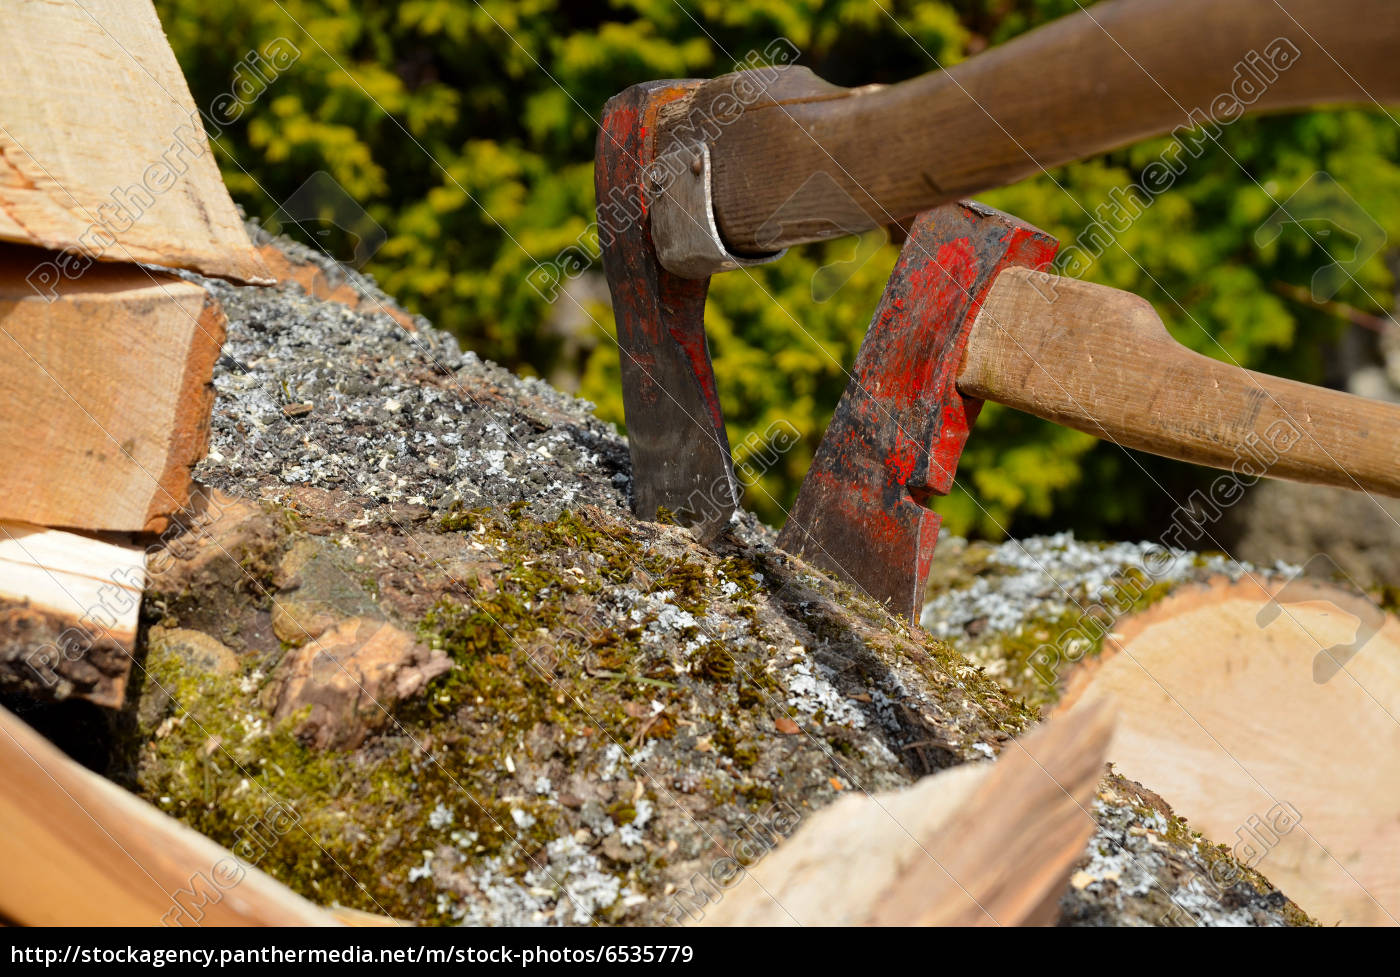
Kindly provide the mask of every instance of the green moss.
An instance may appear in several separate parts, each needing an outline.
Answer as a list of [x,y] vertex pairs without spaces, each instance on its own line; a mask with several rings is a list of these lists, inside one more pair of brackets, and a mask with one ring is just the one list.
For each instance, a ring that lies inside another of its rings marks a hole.
[[468,509],[458,500],[452,504],[447,513],[439,519],[439,530],[446,532],[455,532],[470,531],[476,528],[489,518],[489,510],[479,508],[475,509]]
[[[1179,851],[1192,853],[1195,861],[1204,868],[1208,883],[1227,890],[1241,884],[1248,886],[1260,895],[1268,896],[1278,891],[1260,872],[1238,861],[1226,844],[1212,844],[1199,832],[1192,830],[1188,822],[1174,813],[1158,798],[1150,799],[1142,794],[1137,784],[1114,772],[1111,767],[1105,784],[1111,792],[1126,801],[1139,821],[1150,823],[1160,818],[1167,825],[1160,837]],[[1315,926],[1319,924],[1299,908],[1291,899],[1280,909],[1290,926]]]
[[928,655],[928,659],[919,663],[926,678],[935,684],[955,683],[965,695],[975,703],[981,714],[989,719],[996,728],[1009,735],[1016,735],[1027,729],[1039,720],[1039,713],[1012,690],[1005,689],[986,676],[982,669],[973,666],[947,642],[924,635],[920,647]]
[[[1006,666],[1000,677],[1001,684],[1024,699],[1030,706],[1042,708],[1052,705],[1058,700],[1062,690],[1059,679],[1070,670],[1069,664],[1062,662],[1053,672],[1054,680],[1048,682],[1045,676],[1047,666],[1037,657],[1045,647],[1053,645],[1062,657],[1077,651],[1081,659],[1096,657],[1101,652],[1102,634],[1095,638],[1088,649],[1067,649],[1064,637],[1083,623],[1084,615],[1077,607],[1054,619],[1025,621],[1014,633],[1000,635],[996,637],[997,656],[1005,661]],[[1098,633],[1096,626],[1089,633]]]
[[628,824],[635,820],[637,812],[634,805],[629,800],[617,801],[607,808],[607,813],[616,825],[621,826]]
[[736,788],[736,792],[739,796],[743,797],[750,807],[756,810],[771,803],[776,795],[774,790],[767,785],[755,782],[742,783]]
[[337,866],[360,866],[374,845],[370,838],[349,846],[341,837],[343,826],[326,799],[334,797],[356,809],[403,802],[384,788],[393,781],[373,776],[354,777],[344,767],[343,756],[307,750],[290,732],[291,722],[271,730],[260,729],[263,720],[234,677],[190,674],[176,656],[153,652],[147,659],[148,691],[157,703],[170,693],[167,709],[149,717],[159,729],[143,728],[132,744],[131,787],[163,801],[159,806],[301,892],[323,903],[338,902],[374,912],[376,900],[398,901],[381,889],[368,895],[360,885],[374,876]]
[[740,556],[730,556],[721,559],[716,569],[717,575],[737,586],[736,597],[741,600],[749,598],[761,589],[760,573],[752,561]]
[[1056,618],[1025,621],[1014,633],[994,635],[990,651],[979,658],[994,657],[1006,663],[998,676],[1000,684],[1023,699],[1028,705],[1041,709],[1054,705],[1062,694],[1064,681],[1078,663],[1096,658],[1102,653],[1103,640],[1119,617],[1139,612],[1164,598],[1175,587],[1171,581],[1153,581],[1139,568],[1131,568],[1111,585],[1107,592],[1087,608],[1071,607]]
[[833,751],[847,758],[855,758],[858,754],[855,745],[851,742],[849,738],[841,736],[831,736],[827,738],[827,742]]
[[[301,819],[275,842],[260,865],[310,898],[427,922],[440,921],[434,886],[407,879],[428,852],[453,847],[466,859],[451,870],[467,873],[491,860],[497,878],[520,878],[532,863],[524,856],[577,826],[560,808],[528,794],[513,771],[520,765],[591,769],[606,744],[636,745],[675,737],[679,720],[693,737],[707,736],[735,773],[753,769],[763,756],[765,711],[787,697],[778,674],[765,669],[766,653],[745,636],[728,645],[714,640],[694,650],[687,674],[673,644],[643,643],[646,621],[602,627],[594,595],[610,582],[658,594],[693,614],[706,613],[710,599],[723,592],[753,639],[766,644],[758,609],[781,578],[744,557],[711,558],[648,544],[647,533],[674,531],[637,528],[635,533],[588,512],[566,512],[554,521],[538,520],[521,505],[504,514],[456,507],[441,518],[443,532],[470,532],[502,566],[487,582],[437,601],[417,624],[419,639],[446,652],[454,666],[419,696],[395,709],[394,723],[353,754],[309,751],[292,734],[293,723],[269,730],[255,690],[242,691],[243,675],[222,679],[182,674],[179,661],[152,661],[153,673],[203,725],[153,714],[132,743],[130,784],[147,798],[171,798],[166,808],[224,845],[237,843],[240,826],[267,816],[279,803],[294,809]],[[800,617],[820,641],[863,652],[862,643],[910,657],[936,687],[957,678],[994,716],[1019,729],[1024,717],[947,645],[922,637],[911,641],[874,606],[861,605],[857,622],[818,601]],[[712,806],[767,804],[780,792],[739,775],[702,778]],[[657,867],[648,861],[627,866],[632,884],[645,891]],[[630,798],[607,809],[616,823],[631,823],[637,814]],[[429,818],[440,803],[452,810],[451,826],[434,827]],[[853,742],[832,736],[831,749],[854,758]],[[534,818],[514,821],[512,807]]]
[[[676,732],[671,716],[635,718],[624,706],[659,698],[669,705],[678,693],[674,675],[664,663],[644,662],[639,630],[598,629],[569,610],[568,596],[597,589],[599,581],[561,571],[582,563],[581,553],[598,554],[603,571],[630,581],[638,565],[656,574],[656,584],[695,606],[707,581],[698,563],[667,564],[642,552],[633,538],[603,531],[574,512],[544,523],[515,506],[509,524],[486,512],[455,509],[440,523],[445,531],[474,531],[502,551],[494,588],[480,590],[465,601],[442,599],[421,619],[421,640],[446,651],[454,667],[394,715],[401,729],[352,754],[310,751],[291,733],[296,719],[272,730],[258,727],[267,717],[238,679],[185,675],[176,659],[149,662],[153,682],[165,686],[202,727],[179,711],[163,727],[159,716],[132,738],[129,783],[144,796],[170,798],[164,808],[226,846],[239,843],[238,827],[268,818],[279,804],[298,812],[296,827],[275,839],[261,867],[317,902],[333,903],[425,921],[437,919],[437,905],[426,901],[433,887],[408,882],[408,872],[422,864],[422,851],[453,843],[475,864],[499,856],[498,874],[524,873],[530,863],[513,839],[532,851],[559,835],[558,813],[547,805],[501,796],[509,762],[528,759],[525,742],[541,742],[570,755],[568,744],[669,738]],[[444,798],[455,815],[451,828],[433,828],[428,817]],[[581,635],[561,658],[554,637],[564,632]],[[612,812],[621,824],[636,818],[629,803]],[[524,829],[513,820],[512,806],[535,819]],[[432,743],[430,760],[414,744]],[[740,759],[757,757],[751,746]]]
[[759,623],[757,607],[752,604],[740,604],[735,611],[747,623],[749,634],[757,641],[766,643],[766,636]]
[[723,646],[712,641],[697,652],[691,666],[692,674],[709,681],[723,682],[731,680],[735,673],[733,657]]
[[737,769],[749,769],[756,764],[760,756],[759,750],[753,743],[740,739],[733,729],[719,718],[715,716],[715,729],[712,735],[712,742],[721,755],[729,757]]
[[752,709],[762,706],[768,701],[768,697],[758,684],[745,677],[740,683],[736,693],[736,701],[740,708],[745,710]]
[[671,591],[675,594],[670,601],[693,615],[703,615],[708,608],[710,595],[713,591],[713,585],[709,574],[704,566],[685,557],[666,568],[656,580],[655,589],[661,591]]

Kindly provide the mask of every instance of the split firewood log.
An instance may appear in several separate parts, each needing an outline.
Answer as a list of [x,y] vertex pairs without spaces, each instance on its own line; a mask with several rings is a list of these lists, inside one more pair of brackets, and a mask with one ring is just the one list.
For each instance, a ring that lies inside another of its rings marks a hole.
[[[250,841],[243,852],[230,852],[100,776],[79,766],[8,711],[0,708],[0,767],[6,772],[0,791],[0,857],[6,883],[0,887],[0,917],[21,925],[83,924],[101,926],[211,925],[337,925],[334,918],[254,867],[259,847]],[[297,812],[285,810],[277,818],[256,826],[257,836],[297,830]]]
[[110,708],[120,707],[124,700],[136,637],[139,609],[145,581],[144,549],[20,523],[0,522],[0,689],[20,692],[31,698],[51,700],[79,697]]
[[839,925],[1010,925],[1053,922],[1069,876],[1096,824],[1088,812],[1101,773],[1113,723],[1109,709],[1096,707],[1049,725],[1007,746],[995,763],[969,764],[944,771],[902,791],[846,797],[811,818],[775,852],[748,869],[738,883],[704,919],[705,925]]
[[245,282],[267,281],[267,271],[251,244],[219,174],[200,115],[149,0],[90,0],[77,4],[25,1],[5,5],[5,29],[0,32],[0,240],[32,244],[64,252],[32,263],[33,283],[47,289],[82,272],[92,261],[140,262],[189,269]]
[[223,311],[205,289],[193,283],[132,266],[96,265],[79,277],[56,282],[51,294],[37,293],[26,280],[41,250],[0,244],[0,386],[6,405],[0,413],[0,518],[48,526],[103,531],[159,531],[190,499],[190,469],[206,454],[213,397],[212,372],[226,332]]
[[1400,622],[1361,596],[1327,583],[1247,579],[1187,588],[1140,613],[1120,620],[1105,642],[1102,656],[1072,675],[1066,697],[1052,716],[1062,718],[1111,700],[1119,710],[1119,728],[1108,757],[1125,776],[1151,784],[1208,837],[1231,848],[1237,860],[1261,872],[1323,923],[1395,924],[1400,913],[1400,715]]

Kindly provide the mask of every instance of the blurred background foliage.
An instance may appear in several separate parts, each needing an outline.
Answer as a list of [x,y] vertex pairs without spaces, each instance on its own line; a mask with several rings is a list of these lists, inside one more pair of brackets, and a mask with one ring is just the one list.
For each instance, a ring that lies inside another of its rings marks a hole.
[[[215,142],[231,192],[251,216],[266,219],[317,171],[329,174],[388,234],[366,267],[392,296],[459,336],[465,346],[522,373],[540,375],[595,402],[602,416],[622,424],[616,345],[601,274],[588,273],[551,304],[527,284],[528,273],[576,241],[593,219],[592,156],[599,110],[609,96],[640,80],[719,75],[783,37],[801,52],[797,61],[837,84],[892,83],[960,60],[1080,7],[1076,0],[757,0],[741,4],[722,0],[320,0],[157,0],[157,8],[201,108],[243,81],[248,103]],[[1209,355],[1311,382],[1341,382],[1339,348],[1370,357],[1375,339],[1347,320],[1391,309],[1393,284],[1383,240],[1400,241],[1400,123],[1378,110],[1246,118],[1234,124],[1099,255],[1083,278],[1139,293],[1153,302],[1178,340]],[[747,503],[773,525],[780,524],[846,381],[846,374],[898,250],[891,242],[872,249],[850,239],[800,248],[777,264],[714,279],[708,330],[732,441],[742,463],[778,421],[792,424],[803,437],[749,489]],[[962,460],[956,492],[938,505],[950,529],[990,537],[1071,526],[1084,535],[1144,535],[1210,473],[1145,456],[989,404]],[[1128,189],[1172,141],[1161,138],[1063,168],[981,197],[1072,244],[1114,192]],[[1311,207],[1312,231],[1284,226],[1277,235],[1257,235],[1281,201],[1315,183],[1321,170],[1345,191],[1341,207]],[[260,89],[237,64],[282,37],[300,52],[295,64]],[[1333,260],[1348,269],[1326,309],[1307,299],[1315,272]],[[354,248],[330,236],[320,243],[347,259]]]

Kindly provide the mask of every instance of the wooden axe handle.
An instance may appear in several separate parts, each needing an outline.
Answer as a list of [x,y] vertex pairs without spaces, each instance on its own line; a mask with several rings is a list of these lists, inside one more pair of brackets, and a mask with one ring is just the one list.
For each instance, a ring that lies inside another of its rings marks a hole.
[[[827,84],[803,69],[740,72],[707,81],[686,116],[663,121],[660,134],[703,130],[712,148],[715,211],[720,231],[732,251],[750,254],[855,233],[1124,144],[1197,124],[1214,133],[1248,111],[1289,109],[1322,104],[1400,101],[1400,73],[1395,66],[1400,23],[1393,0],[1114,0],[1051,23],[944,71],[936,71],[892,86],[846,89]],[[1168,165],[1189,164],[1209,139],[1197,133]]]
[[974,322],[956,385],[964,394],[1004,404],[1129,447],[1193,463],[1232,470],[1251,479],[1260,475],[1400,495],[1400,407],[1232,366],[1189,350],[1172,338],[1149,302],[1135,295],[1106,287],[1013,267],[998,276]]

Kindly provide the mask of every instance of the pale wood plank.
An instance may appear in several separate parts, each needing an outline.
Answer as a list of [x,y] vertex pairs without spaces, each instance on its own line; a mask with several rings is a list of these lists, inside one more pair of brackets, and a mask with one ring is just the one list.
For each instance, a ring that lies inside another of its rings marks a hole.
[[1048,725],[1007,746],[994,764],[966,764],[925,779],[903,791],[845,797],[810,818],[773,853],[756,862],[713,908],[704,906],[703,925],[1012,925],[1047,922],[1046,906],[1060,895],[1095,826],[1089,811],[1114,725],[1108,709],[1094,709]]
[[6,3],[0,41],[0,239],[76,251],[103,261],[135,261],[190,269],[243,281],[267,280],[266,270],[253,249],[220,176],[198,112],[149,0],[86,0],[82,3],[15,0]]
[[0,521],[0,686],[36,699],[83,698],[112,709],[122,706],[132,663],[145,578],[144,549],[26,524]]
[[0,887],[0,915],[20,924],[124,926],[189,925],[337,925],[332,917],[255,868],[239,861],[230,852],[110,782],[73,762],[12,714],[0,708],[0,767],[6,771],[0,786],[0,856],[5,884]]
[[0,245],[0,395],[7,407],[0,414],[0,518],[58,527],[118,531],[159,531],[189,500],[190,470],[206,452],[213,397],[212,370],[225,334],[225,317],[215,300],[199,285],[130,266],[95,265],[80,278],[59,282],[52,298],[35,292],[25,281],[35,249]]

